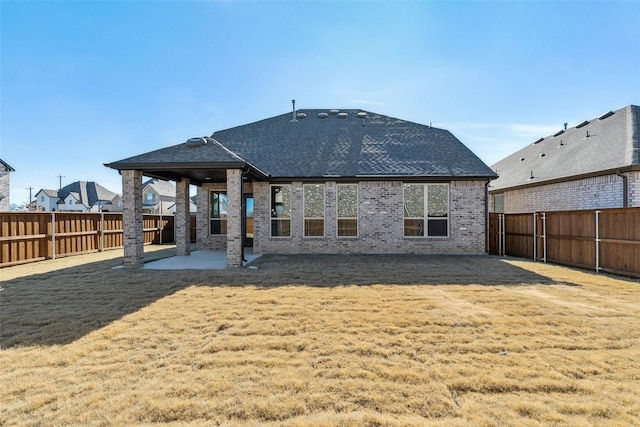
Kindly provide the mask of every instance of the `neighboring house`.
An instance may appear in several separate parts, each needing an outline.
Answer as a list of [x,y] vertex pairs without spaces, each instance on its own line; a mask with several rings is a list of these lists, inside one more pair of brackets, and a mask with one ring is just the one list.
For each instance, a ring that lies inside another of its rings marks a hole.
[[123,210],[123,206],[122,199],[120,195],[116,195],[110,202],[103,205],[101,211],[104,212],[120,212]]
[[170,182],[158,179],[150,179],[143,184],[142,192],[143,194],[143,212],[151,214],[170,214],[170,206],[175,205],[176,197],[176,187]]
[[15,171],[11,166],[0,159],[0,211],[9,211],[10,199],[10,173]]
[[569,210],[632,207],[640,207],[640,107],[631,105],[615,111],[611,111],[591,120],[587,120],[573,127],[561,130],[550,136],[540,139],[493,165],[492,169],[498,173],[499,178],[491,182],[489,189],[491,211],[507,213],[525,213],[539,211]]
[[[122,173],[125,224],[139,224],[139,207],[143,198],[140,185],[142,175],[176,181],[176,242],[179,256],[189,254],[189,184],[197,184],[197,245],[199,249],[226,250],[228,266],[241,266],[244,247],[252,245],[254,253],[308,254],[333,253],[356,254],[485,254],[487,183],[497,175],[449,131],[361,110],[295,110],[291,113],[216,132],[210,137],[191,138],[184,143],[107,164]],[[125,266],[139,266],[142,261],[142,228],[133,225],[125,228]]]
[[35,202],[36,206],[35,210],[40,211],[58,211],[58,202],[60,198],[58,194],[58,190],[42,189],[36,193],[35,198]]
[[[113,206],[113,202],[121,200],[119,195],[94,182],[81,181],[77,181],[66,186],[59,190],[53,190],[41,189],[36,195],[37,210],[46,211],[92,212],[97,212],[106,211],[105,206]],[[109,210],[114,211],[117,209],[110,209]]]

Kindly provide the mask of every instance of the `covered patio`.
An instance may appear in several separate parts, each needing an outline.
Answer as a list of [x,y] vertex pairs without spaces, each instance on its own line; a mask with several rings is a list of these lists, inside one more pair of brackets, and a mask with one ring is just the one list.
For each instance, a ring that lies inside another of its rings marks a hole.
[[[155,270],[184,270],[188,269],[197,270],[219,270],[227,268],[227,256],[226,252],[220,251],[197,250],[192,252],[187,256],[180,256],[178,255],[145,263],[142,269]],[[242,265],[245,266],[261,256],[259,255],[254,255],[252,249],[245,249],[244,258]]]
[[[176,182],[175,238],[177,257],[187,257],[191,254],[190,231],[189,186],[216,183],[226,183],[227,201],[227,220],[225,261],[226,267],[241,267],[245,258],[243,227],[244,222],[243,195],[243,183],[248,180],[264,180],[267,176],[259,170],[231,152],[209,137],[190,138],[186,143],[162,150],[162,155],[152,152],[107,164],[106,166],[119,170],[122,177],[124,240],[124,267],[140,268],[144,266],[143,247],[142,177],[146,176]],[[218,256],[212,265],[219,265],[222,261]],[[199,206],[205,213],[209,206]],[[193,261],[193,265],[201,265],[201,262]]]

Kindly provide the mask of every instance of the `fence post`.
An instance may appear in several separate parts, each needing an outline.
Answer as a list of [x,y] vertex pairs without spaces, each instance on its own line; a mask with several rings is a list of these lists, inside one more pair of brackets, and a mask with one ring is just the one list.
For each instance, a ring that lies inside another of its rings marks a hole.
[[158,229],[159,227],[159,244],[162,245],[163,241],[162,237],[163,231],[163,221],[162,208],[160,212],[159,224]]
[[533,216],[533,260],[537,262],[537,213],[534,213]]
[[55,242],[56,238],[55,233],[55,211],[52,211],[51,216],[51,226],[52,224],[51,231],[51,235],[52,255],[52,259],[56,259],[56,247]]
[[543,249],[543,263],[547,262],[546,254],[547,250],[546,233],[546,214],[547,213],[543,212],[541,217],[542,219],[542,225],[543,229],[542,233]]
[[602,211],[596,210],[595,213],[595,270],[598,274],[600,270],[599,263],[599,245],[600,241],[599,234],[599,215]]
[[104,252],[104,212],[101,211],[101,218],[100,227],[101,231],[100,244],[100,252]]

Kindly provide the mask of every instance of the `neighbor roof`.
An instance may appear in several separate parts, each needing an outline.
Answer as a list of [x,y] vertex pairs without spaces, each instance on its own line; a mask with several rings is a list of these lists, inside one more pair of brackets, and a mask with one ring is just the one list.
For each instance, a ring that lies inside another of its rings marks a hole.
[[[293,113],[287,113],[252,123],[218,131],[205,138],[206,144],[193,147],[185,143],[143,154],[106,165],[119,170],[130,169],[143,170],[145,174],[170,179],[181,176],[188,176],[195,181],[204,182],[208,168],[247,168],[257,176],[274,179],[317,178],[415,177],[420,178],[493,178],[497,176],[481,160],[448,131],[362,110],[340,110],[312,109],[297,111],[296,120],[292,121]],[[187,169],[198,169],[197,173],[188,174]]]
[[80,181],[76,181],[64,187],[57,193],[61,200],[67,197],[67,195],[72,194],[84,205],[90,208],[99,202],[109,202],[118,195],[94,182]]
[[492,169],[500,176],[490,184],[490,190],[493,191],[517,187],[533,186],[551,182],[571,180],[586,176],[628,170],[640,170],[640,107],[630,105],[615,111],[610,111],[591,120],[587,120],[566,130],[562,129],[552,135],[538,140],[493,165]]

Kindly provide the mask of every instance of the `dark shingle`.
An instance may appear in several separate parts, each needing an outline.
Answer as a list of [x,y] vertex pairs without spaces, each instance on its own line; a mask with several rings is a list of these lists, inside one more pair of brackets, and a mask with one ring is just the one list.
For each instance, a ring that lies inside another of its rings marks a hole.
[[[499,178],[491,183],[492,191],[527,185],[535,185],[545,181],[551,181],[627,167],[640,165],[640,144],[638,140],[640,133],[639,121],[640,115],[640,107],[630,105],[602,118],[585,121],[561,134],[544,138],[538,143],[534,143],[527,146],[493,165],[492,169],[497,171]],[[535,179],[529,179],[532,173]]]
[[[307,118],[298,118],[296,122],[291,122],[292,114],[288,113],[241,126],[215,132],[207,144],[197,148],[187,147],[185,143],[125,159],[108,165],[117,169],[124,169],[132,165],[157,165],[163,163],[184,164],[247,163],[275,178],[339,176],[344,177],[372,176],[441,177],[479,177],[490,178],[496,176],[481,160],[448,131],[361,110],[341,110],[345,118],[330,113],[326,118],[319,118],[318,113],[329,113],[329,110],[298,110]],[[366,113],[366,118],[358,117],[358,113]]]

